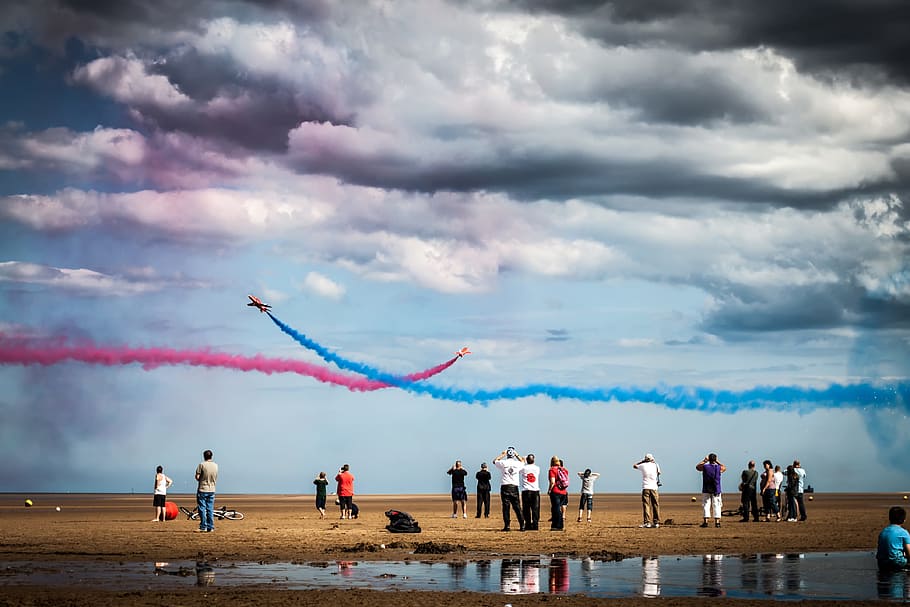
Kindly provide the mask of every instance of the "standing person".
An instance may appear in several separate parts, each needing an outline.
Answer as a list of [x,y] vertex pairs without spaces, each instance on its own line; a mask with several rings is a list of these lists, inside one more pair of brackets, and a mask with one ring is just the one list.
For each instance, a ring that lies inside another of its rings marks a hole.
[[492,461],[501,472],[501,481],[500,492],[504,526],[502,530],[506,532],[510,531],[510,508],[513,510],[519,523],[520,531],[525,531],[525,523],[520,505],[519,488],[520,472],[525,461],[516,451],[514,447],[509,447],[501,453]]
[[879,570],[887,572],[906,569],[910,560],[910,533],[902,527],[906,519],[906,512],[904,508],[897,506],[889,508],[889,525],[882,530],[878,536],[876,556]]
[[491,499],[491,474],[488,469],[486,462],[481,464],[481,469],[474,475],[477,482],[477,494],[476,499],[477,503],[476,518],[480,518],[482,507],[484,517],[489,518]]
[[570,479],[568,469],[564,466],[564,461],[560,459],[559,462],[559,469],[557,473],[566,480],[566,494],[562,496],[560,510],[561,508],[562,519],[565,522],[569,500],[568,489]]
[[642,475],[642,505],[643,519],[642,528],[656,528],[660,527],[659,504],[660,468],[652,454],[647,453],[643,459],[633,465],[633,468],[638,469]]
[[750,459],[746,469],[742,471],[740,487],[741,493],[741,517],[740,522],[749,522],[749,516],[751,512],[753,522],[759,522],[759,517],[757,499],[757,486],[758,474],[756,468],[756,462]]
[[210,449],[203,452],[203,461],[196,467],[195,478],[198,484],[196,496],[198,509],[200,517],[200,524],[198,532],[214,532],[214,498],[218,473],[218,464],[212,461],[213,453]]
[[337,485],[336,491],[339,501],[341,513],[340,519],[352,519],[353,517],[354,475],[349,472],[349,464],[344,464],[339,471],[335,478]]
[[581,522],[583,516],[586,510],[588,523],[592,522],[594,487],[595,481],[599,478],[600,474],[592,471],[589,467],[583,472],[577,473],[582,483],[580,495],[579,508],[577,522]]
[[466,511],[466,506],[468,497],[465,483],[465,479],[468,473],[462,466],[462,462],[458,459],[451,468],[446,473],[451,476],[452,518],[457,518],[458,505],[460,502],[463,518],[467,518]]
[[528,453],[525,464],[520,473],[522,510],[525,523],[525,530],[538,530],[539,526],[540,504],[540,495],[539,480],[540,470],[539,466],[535,464],[535,456]]
[[770,521],[773,514],[778,522],[781,520],[778,502],[777,501],[777,478],[775,475],[772,462],[767,459],[763,461],[763,472],[761,476],[761,487],[763,508],[765,515],[765,522]]
[[[786,499],[786,518],[787,522],[796,522],[798,514],[795,489],[797,485],[797,478],[792,465],[788,465],[784,477],[783,484],[779,489],[781,493],[782,497]],[[782,505],[782,514],[784,509]],[[791,491],[791,487],[795,488]]]
[[556,456],[551,457],[550,466],[548,473],[548,494],[550,499],[551,509],[551,531],[560,531],[564,530],[564,518],[563,501],[568,499],[568,473],[561,464],[561,460]]
[[326,477],[326,473],[324,471],[319,473],[317,478],[313,480],[313,483],[316,487],[316,492],[315,505],[320,514],[320,518],[324,520],[326,513],[325,509],[326,503],[327,489],[328,481]]
[[796,479],[796,492],[795,496],[800,515],[799,520],[802,521],[806,521],[807,517],[804,500],[804,493],[806,474],[805,470],[801,466],[799,460],[794,460],[793,464],[794,472]]
[[786,472],[782,472],[780,465],[775,465],[775,476],[777,479],[777,492],[779,513],[782,519],[789,519],[789,513],[791,510],[788,503],[789,497],[787,489],[789,482],[789,476],[792,466],[788,466]]
[[775,465],[774,472],[775,484],[776,488],[775,493],[775,502],[777,509],[778,520],[782,520],[784,507],[782,503],[781,488],[784,481],[784,474],[781,470],[781,465]]
[[164,522],[166,519],[166,498],[167,488],[170,487],[173,481],[163,473],[163,467],[159,465],[156,469],[156,474],[154,483],[153,504],[156,514],[156,518],[151,522]]
[[702,504],[704,520],[700,527],[706,528],[713,512],[715,520],[715,527],[721,527],[722,505],[722,497],[721,476],[726,470],[726,466],[718,462],[716,453],[711,453],[696,465],[696,470],[702,472]]

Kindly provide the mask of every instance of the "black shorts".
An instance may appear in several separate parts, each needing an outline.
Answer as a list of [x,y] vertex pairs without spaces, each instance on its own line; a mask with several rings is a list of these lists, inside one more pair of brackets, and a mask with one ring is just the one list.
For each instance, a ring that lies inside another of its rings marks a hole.
[[451,492],[452,500],[455,501],[464,501],[468,499],[466,487],[462,486],[463,487],[453,487]]
[[316,498],[316,508],[319,509],[325,509],[326,503],[326,496],[324,495],[317,495]]
[[339,496],[339,505],[341,509],[351,510],[353,502],[353,496]]
[[166,495],[156,494],[153,497],[153,507],[165,507],[166,501]]

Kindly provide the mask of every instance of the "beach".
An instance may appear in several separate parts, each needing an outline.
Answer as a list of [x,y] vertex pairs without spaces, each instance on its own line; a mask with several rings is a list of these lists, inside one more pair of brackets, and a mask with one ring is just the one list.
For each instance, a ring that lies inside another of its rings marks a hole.
[[[99,494],[5,494],[0,497],[1,561],[34,564],[77,561],[148,564],[187,561],[276,563],[398,561],[444,562],[546,556],[608,560],[673,555],[749,555],[765,553],[814,553],[874,550],[877,534],[886,523],[889,506],[907,503],[901,494],[815,494],[807,504],[807,522],[740,523],[737,516],[725,516],[721,527],[701,528],[700,502],[692,503],[693,494],[661,495],[661,517],[665,522],[660,529],[641,529],[641,508],[638,494],[598,494],[592,523],[576,522],[577,495],[571,496],[565,532],[549,532],[547,499],[543,498],[540,531],[519,532],[514,522],[512,532],[503,532],[500,502],[494,494],[490,518],[474,518],[473,501],[469,502],[468,518],[451,518],[451,501],[447,495],[357,495],[360,518],[341,521],[330,500],[327,518],[321,520],[310,495],[216,495],[216,506],[234,507],[246,514],[242,521],[216,521],[215,533],[195,533],[198,524],[183,517],[162,523],[152,522],[151,496]],[[7,575],[0,578],[3,605],[69,604],[74,605],[151,605],[195,603],[203,593],[208,604],[283,605],[313,605],[329,603],[375,605],[537,605],[558,600],[560,605],[597,605],[610,600],[571,594],[552,595],[544,593],[506,597],[496,593],[414,591],[392,592],[359,589],[291,590],[278,583],[244,586],[161,589],[119,588],[114,585],[59,586]],[[389,534],[385,510],[405,510],[420,522],[421,534]],[[194,496],[171,494],[168,500],[192,508]],[[737,493],[724,496],[725,509],[737,508]],[[677,604],[700,602],[701,598],[659,598]],[[627,598],[622,601],[641,605],[648,598]],[[24,507],[25,497],[32,498],[33,507]],[[414,555],[417,544],[424,544],[424,551]]]

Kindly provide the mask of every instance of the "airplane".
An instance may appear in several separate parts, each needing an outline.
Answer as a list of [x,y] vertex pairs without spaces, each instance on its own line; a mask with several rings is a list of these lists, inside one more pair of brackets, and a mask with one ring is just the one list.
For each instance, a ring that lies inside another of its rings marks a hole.
[[271,308],[271,305],[263,303],[258,297],[252,295],[248,295],[251,303],[246,304],[251,307],[256,307],[259,311],[263,313],[267,311]]
[[455,352],[456,357],[460,358],[471,353],[467,346],[466,346]]

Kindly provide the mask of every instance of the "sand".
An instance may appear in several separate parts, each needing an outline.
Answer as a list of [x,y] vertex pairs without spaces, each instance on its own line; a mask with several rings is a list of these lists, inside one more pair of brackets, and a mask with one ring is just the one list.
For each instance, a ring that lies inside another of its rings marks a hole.
[[[455,546],[455,552],[419,555],[419,560],[458,560],[537,555],[580,557],[615,553],[627,557],[654,555],[738,554],[871,550],[892,504],[907,504],[899,494],[816,494],[807,505],[809,521],[798,523],[738,523],[738,517],[724,517],[721,528],[700,528],[700,507],[687,495],[662,495],[662,518],[673,520],[659,529],[641,529],[640,499],[635,495],[597,495],[593,522],[576,523],[577,495],[572,502],[564,532],[552,532],[547,529],[548,508],[542,514],[541,532],[503,532],[498,496],[494,495],[491,517],[476,519],[469,507],[469,519],[452,519],[449,496],[357,496],[362,515],[357,520],[339,520],[337,510],[330,505],[328,517],[320,520],[311,496],[217,495],[216,502],[245,512],[244,521],[217,521],[214,534],[195,533],[196,523],[184,519],[154,524],[150,495],[30,495],[35,505],[26,509],[22,494],[0,495],[0,561],[46,562],[80,560],[145,563],[188,560],[289,562],[349,560],[412,560],[417,541]],[[171,592],[10,584],[0,575],[0,605],[160,605],[197,604],[202,594],[209,605],[304,605],[333,604],[407,607],[415,604],[480,605],[538,605],[558,601],[560,605],[605,605],[608,600],[579,596],[526,595],[505,597],[497,594],[342,590],[297,591],[272,587],[196,588]],[[386,530],[386,509],[405,510],[418,519],[424,532],[418,535],[389,534]],[[171,495],[168,500],[192,507],[194,500],[190,495]],[[663,603],[692,604],[706,599],[660,599]],[[725,495],[726,508],[736,508],[738,495]],[[638,605],[653,598],[623,599],[623,603]]]

